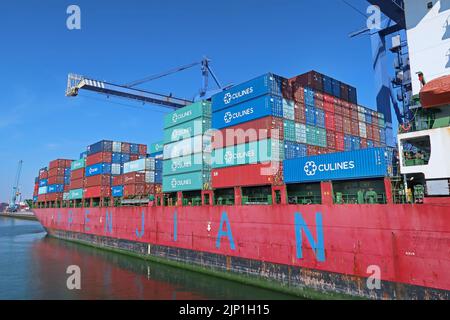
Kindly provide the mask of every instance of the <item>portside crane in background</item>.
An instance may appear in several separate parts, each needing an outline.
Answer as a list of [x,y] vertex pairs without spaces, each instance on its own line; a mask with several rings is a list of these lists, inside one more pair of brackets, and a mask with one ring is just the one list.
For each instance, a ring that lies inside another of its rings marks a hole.
[[[178,109],[186,106],[194,102],[193,100],[178,98],[168,95],[150,92],[136,87],[142,84],[173,74],[198,66],[200,66],[203,80],[202,86],[197,97],[194,100],[208,99],[214,94],[225,89],[221,84],[210,66],[210,60],[205,57],[200,61],[169,70],[165,72],[154,75],[122,85],[114,84],[108,82],[96,80],[91,78],[74,74],[69,74],[66,92],[66,96],[73,97],[78,95],[79,90],[86,90],[96,92],[107,95],[136,100],[141,102],[173,109]],[[209,76],[212,77],[218,89],[213,90],[209,90]]]
[[21,194],[19,188],[19,184],[21,173],[23,161],[21,159],[18,163],[18,165],[15,179],[14,184],[12,189],[12,193],[9,205],[7,209],[8,212],[15,212],[17,211],[19,207],[20,199]]

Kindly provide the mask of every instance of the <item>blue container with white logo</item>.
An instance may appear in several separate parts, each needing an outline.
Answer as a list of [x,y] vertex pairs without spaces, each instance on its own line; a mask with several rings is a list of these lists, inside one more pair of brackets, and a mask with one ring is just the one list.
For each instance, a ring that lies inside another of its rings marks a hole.
[[123,186],[113,186],[111,189],[112,198],[113,197],[122,197],[123,195]]
[[316,109],[316,126],[321,128],[325,128],[325,114],[324,110],[317,108]]
[[88,177],[103,174],[111,174],[111,164],[105,163],[98,163],[100,164],[95,164],[91,166],[86,167],[85,174],[86,177]]
[[313,126],[316,126],[316,108],[312,106],[305,106],[305,112],[306,120],[306,124]]
[[215,129],[221,129],[269,116],[283,117],[283,102],[281,97],[267,95],[234,106],[214,113],[212,119],[212,127]]
[[48,180],[49,179],[41,179],[43,180],[39,180],[39,187],[42,187],[47,186]]
[[284,180],[287,184],[309,182],[314,182],[336,180],[347,180],[369,178],[384,177],[389,175],[392,169],[389,163],[388,149],[384,148],[372,148],[355,151],[327,154],[287,160],[284,161]]
[[235,86],[227,90],[217,94],[212,97],[212,112],[216,112],[256,98],[268,94],[282,97],[282,86],[283,78],[272,73],[268,73],[259,77]]
[[284,155],[285,153],[285,159],[293,159],[307,156],[307,147],[306,145],[294,142],[286,141],[284,146],[285,148]]
[[309,88],[305,88],[304,91],[304,100],[305,106],[315,106],[315,97],[314,90]]
[[52,184],[54,185],[49,185],[47,191],[47,193],[62,193],[64,190],[64,185],[60,184]]

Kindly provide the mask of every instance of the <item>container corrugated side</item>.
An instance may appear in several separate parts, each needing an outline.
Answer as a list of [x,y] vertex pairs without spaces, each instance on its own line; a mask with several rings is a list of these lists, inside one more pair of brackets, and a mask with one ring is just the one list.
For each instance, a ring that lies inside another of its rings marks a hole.
[[211,188],[211,172],[198,171],[189,173],[163,177],[163,181],[162,185],[163,192],[193,191],[198,190],[206,190]]
[[283,78],[271,73],[269,73],[235,86],[223,92],[218,93],[212,97],[212,111],[213,113],[218,111],[255,98],[260,96],[269,94],[281,97],[283,92]]
[[164,143],[169,143],[178,141],[184,139],[203,134],[204,133],[211,128],[211,117],[200,117],[190,121],[180,124],[164,130]]
[[196,154],[190,155],[183,157],[165,160],[163,162],[163,176],[166,176],[180,174],[197,171],[206,171],[211,169],[211,154],[198,153]]
[[85,163],[86,159],[85,158],[81,158],[83,159],[76,160],[72,162],[71,166],[71,170],[77,170],[85,167]]
[[212,168],[221,168],[226,167],[269,162],[278,159],[282,159],[281,151],[284,147],[280,141],[280,140],[265,139],[265,140],[251,142],[246,144],[242,144],[213,150],[212,157]]
[[387,159],[387,152],[385,148],[373,148],[348,152],[344,152],[299,158],[284,161],[284,182],[289,183],[314,182],[319,181],[356,179],[382,177],[389,175],[389,165]]
[[155,159],[153,158],[145,158],[133,161],[124,163],[123,167],[123,171],[126,175],[126,173],[142,171],[151,170],[155,170]]
[[162,152],[163,152],[164,144],[164,143],[165,142],[162,141],[158,142],[150,144],[148,152],[152,155],[152,154],[156,154]]
[[[164,130],[180,124],[191,121],[197,118],[202,117],[211,117],[211,103],[207,101],[200,101],[180,109],[168,114],[164,118]],[[149,153],[153,153],[158,151],[152,151]]]
[[272,166],[269,164],[255,164],[217,169],[213,169],[211,173],[212,188],[231,188],[237,186],[247,186],[279,185],[283,183],[283,172],[281,164],[280,162],[278,166]]
[[124,189],[123,186],[113,186],[111,189],[111,193],[112,197],[122,197],[124,193],[124,191],[123,193]]
[[80,188],[81,189],[74,189],[69,191],[69,200],[75,200],[82,199],[83,197],[84,189]]
[[211,153],[211,136],[205,135],[200,135],[188,139],[184,139],[180,141],[169,144],[164,145],[164,151],[163,155],[165,160],[180,157],[189,155],[203,152],[207,153]]
[[252,100],[241,103],[229,108],[213,113],[212,122],[212,127],[215,129],[220,129],[233,126],[250,121],[270,116],[282,117],[283,111],[283,98],[271,95],[265,95]]

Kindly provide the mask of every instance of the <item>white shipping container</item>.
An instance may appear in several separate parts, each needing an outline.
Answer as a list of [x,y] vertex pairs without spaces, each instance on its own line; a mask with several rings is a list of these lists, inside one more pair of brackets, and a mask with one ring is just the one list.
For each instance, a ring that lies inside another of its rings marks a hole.
[[295,105],[294,101],[283,99],[283,118],[294,121],[295,119]]
[[295,125],[295,130],[296,142],[305,144],[307,143],[306,126],[305,124],[297,123]]
[[48,187],[46,186],[42,187],[39,187],[38,191],[38,195],[46,194],[48,189]]
[[112,164],[111,167],[111,174],[114,175],[120,175],[121,173],[121,164]]
[[154,171],[155,169],[155,159],[153,158],[142,158],[144,159],[139,159],[137,160],[124,163],[124,167],[123,171],[126,175],[126,173],[144,171]]
[[119,153],[121,152],[122,143],[120,142],[113,142],[112,145],[112,152]]
[[145,174],[145,182],[148,183],[155,183],[155,171],[146,171]]
[[367,127],[365,123],[363,122],[359,122],[359,128],[360,136],[363,138],[367,138]]
[[207,153],[211,153],[211,136],[205,135],[199,135],[194,137],[169,144],[164,145],[163,156],[165,160],[189,155],[203,152]]
[[364,112],[359,112],[358,114],[358,118],[360,122],[366,122],[366,117]]
[[67,192],[63,193],[63,200],[69,200],[69,194],[70,193]]

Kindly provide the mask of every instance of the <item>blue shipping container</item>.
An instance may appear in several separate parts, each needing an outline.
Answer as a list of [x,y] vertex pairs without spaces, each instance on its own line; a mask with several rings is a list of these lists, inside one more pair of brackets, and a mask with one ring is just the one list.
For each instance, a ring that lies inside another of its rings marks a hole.
[[350,135],[345,135],[344,138],[344,147],[345,151],[351,151],[352,149],[352,136]]
[[316,108],[312,106],[306,106],[305,109],[306,120],[306,124],[313,126],[316,126]]
[[212,97],[212,112],[216,112],[223,109],[230,107],[261,96],[269,94],[282,97],[282,84],[283,78],[272,73],[268,73],[259,77],[235,86],[228,90],[217,94]]
[[47,193],[62,193],[64,190],[64,185],[60,184],[52,184],[54,185],[49,185],[47,191]]
[[64,185],[69,185],[70,183],[70,176],[65,176],[64,179]]
[[390,168],[388,164],[386,148],[373,148],[355,151],[327,154],[293,159],[284,161],[284,180],[287,184],[292,183],[312,182],[334,180],[344,180],[383,177],[389,175]]
[[122,197],[123,195],[123,186],[113,186],[111,189],[111,193],[113,197]]
[[332,82],[332,78],[328,77],[329,76],[324,76],[323,79],[323,86],[324,92],[330,95],[333,95],[333,89]]
[[33,198],[33,202],[38,202],[38,196],[34,196]]
[[285,148],[285,159],[293,159],[307,156],[307,146],[303,144],[287,141],[286,141],[284,146]]
[[352,150],[357,150],[361,149],[361,141],[360,137],[354,136],[352,136]]
[[332,79],[333,96],[340,98],[341,96],[341,86],[339,81],[338,80]]
[[112,163],[119,164],[123,163],[122,162],[122,154],[120,153],[112,153]]
[[88,153],[87,151],[80,153],[79,159],[82,159],[87,157]]
[[98,163],[100,164],[95,164],[91,166],[86,167],[85,175],[88,177],[97,175],[102,174],[111,174],[111,164],[103,163]]
[[139,146],[136,144],[130,144],[130,154],[139,154]]
[[64,175],[65,176],[69,176],[70,177],[71,172],[71,168],[65,168]]
[[212,122],[212,127],[215,129],[220,129],[233,126],[272,115],[278,117],[282,117],[283,113],[283,105],[281,97],[266,95],[250,101],[245,102],[223,110],[213,113]]
[[101,152],[112,152],[112,141],[105,140],[101,140],[103,141],[100,141],[87,147],[87,155],[89,155]]
[[39,180],[39,187],[42,187],[47,186],[48,180],[49,179],[41,179],[43,180]]
[[309,88],[305,88],[304,91],[304,100],[305,106],[315,106],[315,97],[314,90],[313,90]]
[[163,169],[163,160],[161,159],[155,159],[155,171],[162,171]]
[[317,108],[316,109],[316,126],[318,127],[325,128],[325,114],[324,110]]

